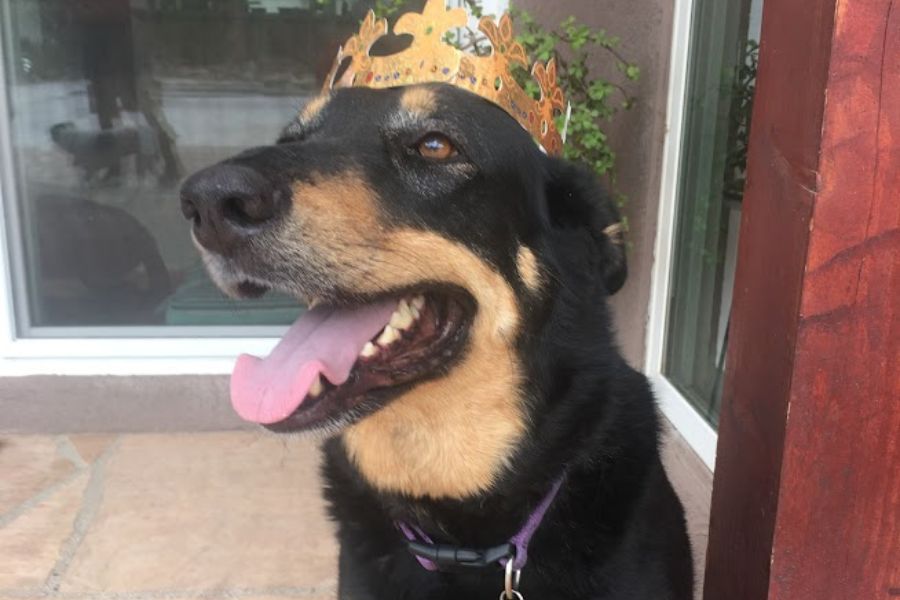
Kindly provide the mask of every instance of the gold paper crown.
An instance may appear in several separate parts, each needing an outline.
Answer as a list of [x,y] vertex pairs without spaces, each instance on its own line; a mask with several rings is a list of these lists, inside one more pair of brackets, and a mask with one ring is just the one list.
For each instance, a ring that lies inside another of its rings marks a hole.
[[[479,56],[462,51],[443,41],[446,32],[466,26],[468,15],[463,8],[447,10],[444,0],[427,0],[422,13],[406,13],[395,22],[394,35],[407,34],[413,36],[413,43],[407,48],[390,56],[370,56],[369,51],[378,39],[389,33],[386,19],[376,19],[373,12],[369,11],[360,28],[339,50],[333,66],[325,81],[324,90],[346,87],[384,88],[430,82],[448,83],[475,93],[499,106],[517,120],[540,144],[549,155],[561,154],[563,141],[553,118],[565,109],[565,97],[557,82],[555,61],[551,59],[546,65],[538,61],[534,65],[531,72],[541,91],[541,99],[535,100],[517,83],[512,73],[513,65],[528,67],[528,58],[521,44],[514,40],[511,18],[505,13],[497,24],[492,17],[482,17],[478,26],[491,43],[492,50],[489,55]],[[336,77],[349,57],[349,63],[336,81]]]

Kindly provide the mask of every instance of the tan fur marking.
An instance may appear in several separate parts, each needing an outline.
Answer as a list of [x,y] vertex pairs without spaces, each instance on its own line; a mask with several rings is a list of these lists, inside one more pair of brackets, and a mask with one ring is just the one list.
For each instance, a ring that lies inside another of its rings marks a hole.
[[294,209],[288,235],[279,240],[278,259],[290,262],[300,255],[310,264],[319,264],[335,284],[364,293],[376,293],[432,281],[455,284],[471,292],[478,305],[465,357],[443,378],[421,383],[382,409],[344,430],[344,446],[366,480],[379,489],[417,497],[466,498],[491,487],[502,471],[526,428],[520,365],[513,346],[519,327],[519,311],[515,293],[505,279],[469,249],[434,232],[394,228],[380,217],[376,194],[359,174],[352,172],[293,185]]
[[603,233],[615,244],[620,245],[624,243],[624,227],[622,222],[616,222],[604,228]]
[[[463,361],[443,378],[420,384],[382,409],[347,429],[343,437],[348,453],[366,479],[378,489],[420,497],[445,498],[466,498],[490,487],[506,464],[527,427],[522,406],[521,369],[513,349],[513,340],[518,328],[518,309],[513,291],[500,275],[465,247],[434,234],[414,231],[400,231],[389,234],[384,255],[396,257],[386,262],[381,277],[389,286],[411,284],[426,280],[438,280],[463,286],[475,296],[479,307],[470,335],[469,349]],[[427,257],[441,257],[432,262]]]
[[321,279],[331,284],[336,280],[349,289],[368,289],[355,284],[378,278],[370,274],[374,250],[368,240],[381,238],[384,226],[380,218],[377,195],[363,178],[353,170],[334,176],[312,176],[309,182],[294,182],[292,186],[292,210],[289,218],[274,243],[267,244],[266,251],[270,261],[276,264],[302,263],[322,274]]
[[540,289],[542,277],[539,265],[533,252],[526,246],[520,244],[517,256],[517,268],[520,276],[526,285],[532,292],[536,292]]
[[314,175],[310,178],[310,182],[295,182],[292,186],[292,201],[294,205],[294,216],[301,221],[300,225],[309,224],[313,226],[303,228],[305,236],[312,236],[316,239],[325,237],[331,242],[354,235],[357,241],[376,234],[380,228],[378,216],[377,197],[363,177],[358,172],[350,171],[339,175],[326,177]]
[[437,105],[435,93],[432,89],[416,86],[405,89],[401,97],[401,106],[409,112],[417,116],[429,116],[435,112]]
[[326,94],[321,94],[308,102],[301,111],[300,118],[303,123],[309,123],[314,121],[331,99],[330,95]]

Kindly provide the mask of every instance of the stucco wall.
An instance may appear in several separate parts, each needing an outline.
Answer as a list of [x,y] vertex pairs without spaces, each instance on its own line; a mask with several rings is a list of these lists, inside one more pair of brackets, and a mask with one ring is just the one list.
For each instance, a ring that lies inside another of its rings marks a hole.
[[101,377],[30,376],[0,378],[0,432],[33,433],[54,433],[166,431],[210,431],[235,429],[247,427],[230,408],[228,376],[107,376]]
[[[641,79],[628,87],[639,102],[634,108],[617,116],[607,129],[613,149],[618,153],[618,186],[629,199],[625,210],[629,223],[629,277],[624,287],[613,299],[619,341],[625,355],[631,364],[639,368],[643,365],[653,251],[655,237],[665,123],[672,22],[672,1],[662,0],[514,0],[513,4],[531,12],[544,24],[555,25],[570,15],[591,26],[604,29],[610,34],[621,38],[621,54],[640,66],[642,73]],[[606,55],[598,54],[599,60],[595,66],[600,73],[614,74],[615,66]]]

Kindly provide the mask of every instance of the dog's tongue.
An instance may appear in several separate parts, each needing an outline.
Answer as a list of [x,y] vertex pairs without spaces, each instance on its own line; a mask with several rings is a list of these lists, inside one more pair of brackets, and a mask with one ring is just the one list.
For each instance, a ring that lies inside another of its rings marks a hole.
[[365,343],[375,336],[388,323],[397,303],[394,299],[354,309],[337,309],[320,306],[306,312],[293,324],[269,356],[263,359],[248,355],[239,356],[231,380],[231,395],[233,408],[244,420],[264,424],[271,424],[285,419],[301,405],[319,373],[335,385],[344,384]]

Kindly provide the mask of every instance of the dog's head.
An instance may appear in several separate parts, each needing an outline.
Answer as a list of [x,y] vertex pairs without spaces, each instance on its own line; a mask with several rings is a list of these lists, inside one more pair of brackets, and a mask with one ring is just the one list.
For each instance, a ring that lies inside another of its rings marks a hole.
[[[182,206],[211,276],[224,291],[236,297],[254,297],[276,288],[314,306],[291,329],[268,359],[240,358],[232,380],[232,400],[240,415],[281,432],[319,427],[340,428],[349,454],[372,484],[387,490],[438,497],[463,497],[490,487],[530,424],[535,353],[555,321],[577,322],[579,310],[604,305],[604,296],[620,288],[626,272],[617,212],[589,173],[568,163],[545,156],[519,124],[498,107],[468,92],[441,83],[382,90],[346,88],[312,101],[271,146],[257,147],[193,175],[182,188]],[[555,308],[567,287],[579,287],[585,307],[569,306],[563,315]]]

